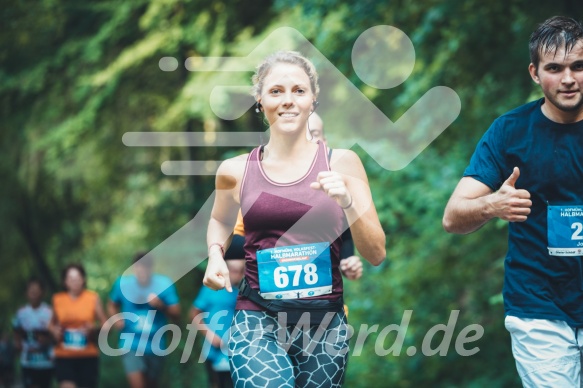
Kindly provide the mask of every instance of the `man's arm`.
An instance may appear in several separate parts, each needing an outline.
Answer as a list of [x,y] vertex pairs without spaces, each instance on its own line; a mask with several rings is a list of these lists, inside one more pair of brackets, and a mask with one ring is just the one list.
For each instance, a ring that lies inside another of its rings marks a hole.
[[120,311],[120,309],[119,304],[116,303],[110,299],[109,299],[107,303],[107,313],[109,317],[113,316],[119,313]]
[[13,343],[16,351],[19,353],[22,351],[23,347],[24,338],[26,334],[20,323],[20,321],[17,317],[15,320],[15,324],[13,328]]
[[[109,318],[121,312],[120,306],[119,304],[110,299],[109,299],[106,306],[107,314]],[[121,331],[123,329],[124,325],[124,320],[122,319],[118,319],[113,325],[116,329]],[[110,326],[108,326],[103,329],[109,330]]]
[[180,320],[181,309],[180,308],[180,304],[176,304],[170,305],[166,308],[165,312],[168,318],[174,322],[179,322]]
[[204,313],[203,311],[193,306],[190,311],[189,317],[191,321],[195,326],[198,331],[204,335],[208,342],[210,342],[213,347],[217,348],[221,348],[223,345],[222,338],[209,328],[204,321],[204,317],[198,316]]
[[497,217],[510,222],[525,222],[532,206],[529,192],[522,189],[516,189],[515,185],[520,175],[519,169],[515,167],[511,175],[502,185],[498,191],[494,192],[486,185],[469,176],[461,179],[446,206],[442,222],[444,228],[448,233],[466,234],[476,231],[491,219]]
[[180,322],[180,314],[181,312],[179,303],[166,304],[164,300],[152,293],[149,297],[150,299],[148,303],[152,307],[164,313],[168,318],[174,322]]

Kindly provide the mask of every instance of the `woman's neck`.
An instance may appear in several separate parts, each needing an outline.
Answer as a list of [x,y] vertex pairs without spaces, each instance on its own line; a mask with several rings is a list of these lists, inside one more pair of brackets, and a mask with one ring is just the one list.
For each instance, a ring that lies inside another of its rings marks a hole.
[[278,160],[284,160],[302,158],[311,156],[314,152],[315,144],[307,140],[302,132],[302,136],[290,136],[286,137],[282,136],[272,136],[264,148],[264,159],[269,158],[274,158]]
[[74,299],[78,298],[83,291],[84,290],[79,290],[81,291],[68,291],[69,296],[73,299]]

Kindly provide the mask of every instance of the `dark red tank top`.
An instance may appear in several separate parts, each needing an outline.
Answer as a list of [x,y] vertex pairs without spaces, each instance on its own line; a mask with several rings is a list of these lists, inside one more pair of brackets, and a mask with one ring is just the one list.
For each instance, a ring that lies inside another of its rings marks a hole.
[[[308,298],[309,300],[322,299],[334,300],[341,296],[343,291],[342,277],[339,268],[341,240],[341,234],[347,228],[344,213],[337,203],[322,191],[311,189],[310,184],[315,181],[319,172],[330,170],[325,142],[318,142],[318,150],[308,172],[299,180],[289,183],[277,183],[268,178],[261,165],[261,147],[254,149],[249,155],[240,193],[242,211],[245,229],[245,243],[244,247],[246,263],[245,276],[250,286],[255,289],[259,289],[259,284],[256,251],[275,247],[323,242],[329,242],[332,271],[332,293]],[[265,310],[251,301],[239,295],[235,309]],[[305,220],[298,222],[305,215]],[[281,238],[288,231],[285,237]]]

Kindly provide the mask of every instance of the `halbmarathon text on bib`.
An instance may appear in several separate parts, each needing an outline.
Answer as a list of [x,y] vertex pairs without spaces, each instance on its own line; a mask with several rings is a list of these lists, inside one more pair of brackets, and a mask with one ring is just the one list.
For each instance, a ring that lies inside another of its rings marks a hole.
[[583,255],[583,206],[552,206],[548,205],[548,246],[549,254],[555,256],[579,256]]
[[259,276],[260,294],[264,299],[296,299],[328,294],[332,292],[332,274],[329,242],[307,244],[279,247],[257,251],[257,260]]

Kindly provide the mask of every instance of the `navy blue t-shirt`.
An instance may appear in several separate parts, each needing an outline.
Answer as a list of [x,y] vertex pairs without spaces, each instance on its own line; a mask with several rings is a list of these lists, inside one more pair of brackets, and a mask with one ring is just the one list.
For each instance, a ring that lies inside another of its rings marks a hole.
[[583,256],[551,256],[548,251],[547,224],[547,206],[583,205],[583,121],[571,124],[559,124],[548,119],[541,111],[544,98],[524,105],[496,119],[480,141],[464,174],[482,182],[495,192],[511,174],[514,167],[520,167],[520,176],[515,185],[517,189],[525,189],[531,194],[532,208],[526,222],[509,222],[509,235],[508,250],[505,263],[504,299],[506,314],[519,317],[554,320],[562,320],[575,327],[583,327]]

